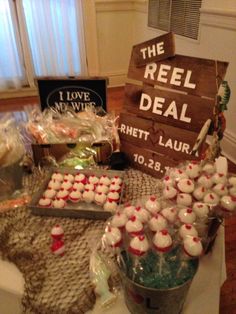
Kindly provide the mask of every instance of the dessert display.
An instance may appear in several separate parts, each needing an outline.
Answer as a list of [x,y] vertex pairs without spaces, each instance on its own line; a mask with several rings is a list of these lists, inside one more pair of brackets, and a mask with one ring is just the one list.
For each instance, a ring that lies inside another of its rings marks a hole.
[[[123,177],[123,173],[119,171],[89,170],[83,171],[71,170],[60,168],[56,170],[52,170],[41,189],[37,194],[34,201],[30,206],[33,212],[44,215],[52,215],[80,217],[96,219],[105,219],[115,212],[120,203],[124,186]],[[148,213],[145,208],[146,216]]]

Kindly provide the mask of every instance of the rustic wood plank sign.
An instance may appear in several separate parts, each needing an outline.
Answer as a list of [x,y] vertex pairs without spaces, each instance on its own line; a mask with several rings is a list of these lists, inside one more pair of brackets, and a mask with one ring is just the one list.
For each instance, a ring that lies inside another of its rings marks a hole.
[[173,33],[170,32],[170,33],[160,36],[137,45],[133,46],[133,52],[134,62],[137,67],[141,66],[154,61],[159,61],[175,55],[175,46],[174,42]]
[[163,177],[165,173],[169,168],[169,167],[173,167],[177,165],[179,163],[172,159],[167,156],[162,155],[155,152],[138,147],[128,142],[124,141],[122,141],[122,146],[121,151],[125,152],[128,158],[130,165],[137,169],[138,169],[155,177],[159,178]]
[[155,152],[167,155],[176,160],[191,159],[197,159],[197,157],[191,156],[191,152],[194,145],[198,136],[198,133],[193,132],[178,128],[173,127],[169,125],[163,124],[146,119],[139,118],[133,115],[125,113],[126,114],[120,113],[120,124],[119,133],[121,140],[124,140],[138,146],[142,149],[144,148],[149,149]]
[[[214,98],[217,93],[218,88],[226,73],[228,63],[219,61],[199,58],[187,56],[177,55],[174,56],[162,61],[149,63],[141,67],[137,67],[135,63],[135,58],[132,51],[132,54],[128,72],[128,78],[135,79],[150,84],[159,85],[164,87],[183,91],[189,94]],[[217,78],[217,84],[215,83]]]
[[125,89],[124,109],[139,116],[146,118],[149,118],[158,122],[172,125],[181,128],[193,131],[199,132],[208,118],[209,119],[213,119],[213,113],[215,102],[215,100],[203,98],[191,95],[187,95],[169,91],[164,91],[159,89],[155,89],[151,87],[134,85],[132,84],[126,84]]

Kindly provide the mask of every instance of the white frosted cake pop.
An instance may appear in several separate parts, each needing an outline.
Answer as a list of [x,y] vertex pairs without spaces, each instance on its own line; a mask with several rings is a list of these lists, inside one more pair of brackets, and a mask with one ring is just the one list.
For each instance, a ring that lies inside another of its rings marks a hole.
[[87,183],[86,185],[85,183],[84,189],[90,190],[93,191],[95,190],[95,185],[91,183]]
[[198,235],[198,233],[194,226],[191,224],[184,224],[180,227],[179,232],[179,234],[182,239],[184,239],[188,236],[192,236],[197,237]]
[[187,173],[182,170],[183,169],[173,168],[170,172],[170,174],[169,174],[171,178],[172,178],[177,182],[182,179],[187,179],[188,177]]
[[164,208],[161,212],[162,215],[166,218],[168,222],[173,223],[174,223],[177,217],[177,212],[178,212],[176,208],[174,207],[166,207],[168,208]]
[[63,199],[59,198],[55,198],[57,199],[53,200],[52,206],[55,208],[64,208],[66,204],[66,203]]
[[167,177],[166,175],[163,179],[163,184],[166,186],[174,186],[175,182],[174,179],[167,175]]
[[212,174],[215,173],[215,165],[210,163],[207,163],[203,166],[202,171],[208,174]]
[[72,188],[77,190],[81,192],[84,191],[85,187],[85,185],[81,182],[76,182],[74,183]]
[[135,206],[131,205],[132,204],[127,203],[124,208],[123,212],[125,213],[128,218],[129,218],[134,214]]
[[109,190],[108,186],[104,185],[106,184],[99,183],[96,187],[96,192],[99,192],[97,193],[101,192],[105,194],[107,194]]
[[98,184],[99,180],[99,178],[98,177],[94,175],[90,175],[88,179],[88,182],[95,185],[96,184]]
[[218,195],[221,196],[227,195],[228,194],[228,190],[224,184],[220,183],[219,183],[215,185],[212,190]]
[[201,186],[199,186],[194,190],[193,194],[194,198],[199,201],[203,199],[205,194],[206,194],[206,190],[207,191],[205,187]]
[[73,183],[75,179],[74,177],[75,176],[69,173],[66,173],[64,176],[64,180],[67,180],[71,182],[72,183]]
[[77,190],[72,190],[74,191],[70,192],[69,196],[69,200],[71,200],[71,201],[76,203],[77,202],[81,200],[82,196],[81,192]]
[[172,199],[175,198],[176,194],[177,196],[177,191],[174,187],[170,186],[165,186],[164,191],[163,189],[163,194],[164,198],[168,199]]
[[193,210],[197,216],[199,218],[203,218],[208,216],[209,212],[209,208],[207,204],[200,202],[195,202],[193,205]]
[[140,206],[136,206],[138,207],[135,207],[134,211],[134,215],[143,223],[146,223],[149,219],[150,216],[149,215],[148,211]]
[[107,198],[106,194],[105,194],[101,192],[96,192],[95,195],[94,200],[97,205],[101,206],[105,203]]
[[231,176],[230,178],[229,176],[228,183],[228,184],[236,187],[236,176]]
[[111,182],[110,178],[107,176],[106,175],[102,175],[99,180],[99,183],[105,184],[105,185],[109,186]]
[[112,191],[107,194],[107,198],[112,201],[116,201],[117,202],[118,201],[120,197],[119,193],[115,191]]
[[156,214],[149,220],[148,225],[151,231],[154,232],[160,231],[166,228],[168,223],[166,219],[167,218],[165,218],[160,214]]
[[87,179],[85,175],[82,173],[77,173],[74,178],[75,182],[80,182],[84,184],[88,183],[87,182]]
[[149,244],[147,239],[145,235],[138,235],[140,236],[135,236],[135,237],[131,239],[128,250],[131,253],[137,256],[142,256],[147,252],[149,248]]
[[64,231],[62,227],[61,226],[57,224],[57,225],[54,226],[51,230],[51,236],[54,240],[58,240],[62,239],[64,235]]
[[57,180],[50,180],[48,184],[48,187],[55,190],[59,190],[61,186],[61,182]]
[[213,183],[213,181],[211,177],[211,176],[208,175],[208,174],[204,174],[200,176],[197,181],[199,185],[203,186],[208,189],[212,187]]
[[67,200],[69,195],[69,194],[68,190],[62,188],[57,192],[56,197],[58,198],[62,198],[60,199]]
[[64,179],[64,180],[61,185],[61,188],[68,190],[70,190],[71,189],[73,185],[71,181],[67,180]]
[[117,191],[119,194],[121,190],[121,186],[115,182],[114,182],[110,184],[109,189],[111,191]]
[[110,200],[107,199],[107,200],[104,205],[103,207],[105,211],[108,211],[114,213],[117,208],[118,207],[117,202]]
[[206,194],[203,199],[204,203],[215,205],[217,205],[219,202],[219,197],[216,193],[212,192],[210,192]]
[[84,202],[85,201],[87,203],[92,203],[94,201],[94,197],[95,195],[94,191],[87,189],[86,188],[82,194],[82,198]]
[[106,245],[112,248],[117,248],[121,246],[122,242],[122,236],[120,230],[116,227],[107,226],[105,230],[105,233],[103,237],[103,241],[104,241]]
[[189,178],[193,179],[197,178],[200,174],[201,168],[199,164],[194,162],[189,163],[186,167],[186,173],[189,177]]
[[64,176],[60,173],[58,172],[54,172],[52,175],[51,179],[53,180],[62,181],[63,181]]
[[187,193],[192,193],[194,190],[194,184],[192,180],[190,179],[181,179],[177,184],[177,186],[180,192]]
[[222,173],[215,173],[212,177],[212,181],[216,184],[220,183],[225,184],[227,183],[227,177]]
[[192,224],[196,219],[196,215],[194,211],[190,208],[184,208],[180,210],[178,214],[178,217],[181,223]]
[[189,256],[192,257],[196,257],[200,256],[203,252],[203,249],[202,244],[199,238],[194,236],[189,236],[185,238],[183,244],[185,253]]
[[177,195],[177,199],[176,201],[178,205],[189,206],[191,206],[192,202],[192,196],[190,194],[184,193],[180,193]]
[[137,236],[143,234],[143,225],[141,221],[135,216],[131,216],[127,222],[125,226],[125,228],[127,232],[130,236]]
[[122,179],[118,176],[114,176],[111,180],[111,184],[114,183],[120,185],[122,184]]
[[154,214],[160,211],[161,207],[160,202],[156,199],[158,198],[154,196],[150,196],[148,200],[145,203],[145,208],[152,214]]
[[220,201],[220,204],[223,210],[226,211],[232,212],[232,211],[236,210],[236,198],[232,196],[226,195],[227,196],[223,196]]
[[171,237],[169,233],[166,229],[163,229],[163,230],[156,232],[156,233],[153,238],[153,243],[156,250],[163,253],[166,252],[167,252],[171,249],[173,242]]
[[112,217],[111,224],[113,226],[119,228],[123,230],[124,229],[126,224],[128,220],[127,216],[123,213],[118,212]]
[[38,206],[46,207],[50,207],[52,202],[53,201],[49,198],[44,197],[40,198],[38,204],[40,205]]
[[50,199],[54,198],[57,192],[55,192],[57,191],[51,188],[47,188],[49,189],[45,190],[44,195],[46,198],[50,198]]

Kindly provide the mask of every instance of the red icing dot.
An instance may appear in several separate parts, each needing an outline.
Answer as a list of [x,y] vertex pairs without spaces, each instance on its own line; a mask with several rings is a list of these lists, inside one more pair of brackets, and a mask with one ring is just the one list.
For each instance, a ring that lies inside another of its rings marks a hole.
[[205,192],[205,188],[203,186],[202,188],[202,192]]
[[187,183],[189,185],[191,185],[191,181],[188,180]]
[[210,194],[209,196],[213,201],[214,199],[214,195]]
[[188,224],[184,225],[187,227],[185,228],[189,230],[193,227],[192,226]]
[[136,216],[131,216],[130,219],[133,223],[134,222],[136,221]]
[[231,200],[234,202],[236,202],[236,197],[232,196],[231,195]]
[[141,207],[139,206],[135,208],[136,211],[140,211],[141,209]]
[[156,197],[155,196],[152,196],[151,195],[150,200],[154,202],[156,199]]
[[193,237],[193,241],[197,243],[198,241],[199,243],[199,238],[195,237]]
[[196,206],[199,208],[202,208],[203,206],[204,205],[200,204]]
[[219,173],[219,177],[223,177],[224,175],[225,174]]
[[162,235],[168,235],[168,231],[165,229],[164,229],[161,231]]
[[139,240],[142,241],[145,239],[144,235],[140,235],[142,236],[139,236]]
[[190,214],[192,213],[192,210],[193,209],[189,208],[185,211]]
[[225,188],[223,185],[221,189],[223,192]]
[[164,179],[165,181],[166,179],[166,181],[170,179],[169,175],[168,177],[167,175]]

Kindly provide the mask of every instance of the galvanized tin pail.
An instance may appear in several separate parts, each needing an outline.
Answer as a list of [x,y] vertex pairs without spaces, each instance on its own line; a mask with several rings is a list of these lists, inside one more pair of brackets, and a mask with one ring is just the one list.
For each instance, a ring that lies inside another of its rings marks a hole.
[[8,166],[2,167],[0,167],[0,200],[6,199],[11,196],[14,192],[15,191],[22,188],[22,184],[23,170],[22,166],[20,164],[22,159],[19,159],[18,161]]
[[[158,289],[148,288],[140,285],[134,282],[128,278],[123,276],[123,281],[125,301],[128,309],[132,314],[180,314],[182,310],[186,297],[192,281],[192,279],[190,279],[183,284],[173,288],[167,289]],[[197,272],[197,266],[196,269]]]

